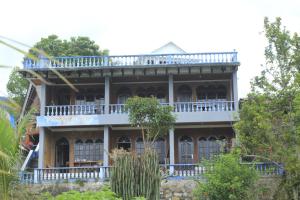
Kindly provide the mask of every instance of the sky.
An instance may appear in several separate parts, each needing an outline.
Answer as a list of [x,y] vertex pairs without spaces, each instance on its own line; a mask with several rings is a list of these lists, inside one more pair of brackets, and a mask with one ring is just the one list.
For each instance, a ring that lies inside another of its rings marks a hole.
[[[292,32],[300,32],[300,0],[184,0],[125,0],[25,0],[0,0],[1,11],[0,16],[0,36],[8,37],[26,44],[32,46],[42,38],[54,33],[62,39],[68,39],[73,36],[88,36],[98,44],[101,49],[109,49],[111,55],[130,54],[140,54],[149,53],[167,43],[172,41],[186,51],[191,53],[204,52],[237,51],[241,65],[238,72],[238,89],[240,98],[245,97],[250,90],[250,82],[253,77],[259,74],[264,64],[264,48],[266,44],[263,29],[263,23],[265,15],[272,21],[281,16],[283,25]],[[0,66],[22,66],[22,54],[0,44]],[[6,86],[11,68],[0,68],[0,96],[7,96]],[[17,46],[27,51],[27,47]]]

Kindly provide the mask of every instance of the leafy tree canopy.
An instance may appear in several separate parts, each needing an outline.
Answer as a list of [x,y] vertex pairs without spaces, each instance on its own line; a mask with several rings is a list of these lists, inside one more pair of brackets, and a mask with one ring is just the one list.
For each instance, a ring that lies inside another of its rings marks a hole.
[[17,104],[22,105],[25,99],[26,94],[28,86],[29,86],[29,82],[24,78],[22,76],[19,72],[18,74],[19,67],[15,67],[12,71],[9,77],[9,80],[7,84],[7,89],[9,97],[17,103]]
[[[71,37],[70,40],[61,40],[58,36],[54,35],[50,35],[46,38],[43,38],[32,47],[29,51],[29,53],[38,57],[40,53],[35,50],[37,49],[41,50],[48,55],[53,57],[60,56],[93,56],[108,55],[109,51],[107,50],[100,50],[100,47],[92,40],[88,37],[79,36],[77,37]],[[21,76],[18,72],[19,68],[15,67],[9,78],[7,85],[7,90],[10,98],[16,101],[19,105],[23,105],[28,87],[29,84],[27,80]]]
[[129,120],[132,126],[136,127],[140,127],[142,130],[143,141],[154,141],[158,137],[168,133],[168,130],[172,127],[175,122],[175,117],[172,113],[172,106],[161,106],[156,98],[145,98],[136,96],[128,99],[126,103],[126,107],[129,111]]
[[286,189],[287,199],[298,199],[300,186],[300,156],[300,114],[299,110],[300,106],[300,80],[299,76],[300,64],[300,38],[297,33],[292,35],[281,23],[281,19],[277,17],[276,21],[270,22],[266,17],[264,23],[265,34],[268,44],[265,49],[265,54],[266,64],[260,75],[256,77],[251,84],[253,89],[243,104],[240,113],[240,120],[235,126],[241,146],[245,154],[250,154],[257,155],[266,159],[276,161],[284,164],[286,172],[285,186],[280,188]]

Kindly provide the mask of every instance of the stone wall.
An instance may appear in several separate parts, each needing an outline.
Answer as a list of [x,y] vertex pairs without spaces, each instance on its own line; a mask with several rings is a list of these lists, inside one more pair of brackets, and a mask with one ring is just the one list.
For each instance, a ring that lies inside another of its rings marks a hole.
[[[32,196],[40,195],[42,193],[48,192],[53,195],[57,195],[70,190],[74,190],[83,192],[84,191],[99,191],[106,184],[110,184],[107,182],[83,182],[79,181],[77,182],[69,183],[43,184],[39,184],[27,186],[27,190],[29,190]],[[193,200],[193,191],[197,185],[197,182],[193,180],[163,180],[161,184],[161,190],[160,192],[161,196],[161,200]],[[253,188],[252,192],[253,196],[253,199],[262,200],[272,200],[275,193],[276,192],[280,182],[280,178],[268,177],[264,177],[259,180]],[[35,198],[31,198],[32,200]]]

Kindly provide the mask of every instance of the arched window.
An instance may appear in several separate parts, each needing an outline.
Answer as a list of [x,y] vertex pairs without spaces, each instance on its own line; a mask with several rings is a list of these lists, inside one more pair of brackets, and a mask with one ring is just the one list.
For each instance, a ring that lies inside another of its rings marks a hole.
[[94,147],[93,140],[89,139],[87,141],[86,139],[85,146],[85,157],[87,161],[94,161],[95,159],[94,151]]
[[193,163],[193,156],[194,152],[193,147],[193,141],[191,137],[187,136],[182,136],[179,141],[179,147],[180,163],[186,164],[190,164]]
[[118,96],[117,103],[120,104],[125,104],[127,100],[131,95],[131,93],[130,89],[126,87],[123,87],[119,89],[117,93],[117,98]]
[[104,151],[103,140],[101,139],[97,139],[94,144],[95,154],[95,161],[98,161],[103,160]]
[[144,145],[143,140],[140,136],[139,138],[137,138],[135,146],[136,149],[136,153],[139,155],[143,153],[144,151]]
[[209,153],[208,143],[206,139],[207,138],[201,137],[198,141],[198,157],[199,161],[200,161],[204,159],[208,159],[210,158]]
[[84,159],[84,147],[83,143],[81,139],[77,139],[79,140],[76,140],[74,147],[74,158],[75,162],[79,162],[83,160],[81,159]]
[[159,162],[160,164],[164,164],[165,163],[166,153],[166,144],[164,139],[162,138],[158,138],[154,143],[154,148],[156,151],[159,157]]
[[129,150],[127,151],[129,151],[131,147],[131,143],[129,138],[127,136],[123,136],[119,138],[118,141],[117,145],[119,149]]
[[177,90],[177,101],[180,102],[191,102],[192,100],[192,91],[190,87],[186,85],[184,85],[180,86]]

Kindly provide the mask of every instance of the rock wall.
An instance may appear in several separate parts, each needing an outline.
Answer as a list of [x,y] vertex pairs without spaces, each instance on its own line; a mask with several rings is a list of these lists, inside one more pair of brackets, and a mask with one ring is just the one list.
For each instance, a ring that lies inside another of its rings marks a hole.
[[[78,182],[69,183],[69,182],[62,183],[42,184],[38,184],[27,186],[26,190],[30,191],[29,195],[31,200],[35,200],[32,197],[39,195],[42,193],[48,192],[53,195],[57,195],[70,190],[82,191],[97,191],[101,189],[105,184],[110,184],[107,182],[82,182],[78,181]],[[163,180],[161,184],[161,190],[160,192],[161,196],[161,200],[193,200],[193,191],[197,186],[197,182],[193,180]],[[253,199],[262,200],[272,200],[275,193],[276,192],[280,182],[280,178],[269,177],[265,177],[260,179],[253,188],[252,195],[253,193]],[[22,199],[26,199],[23,195]],[[24,192],[20,194],[24,195]]]

